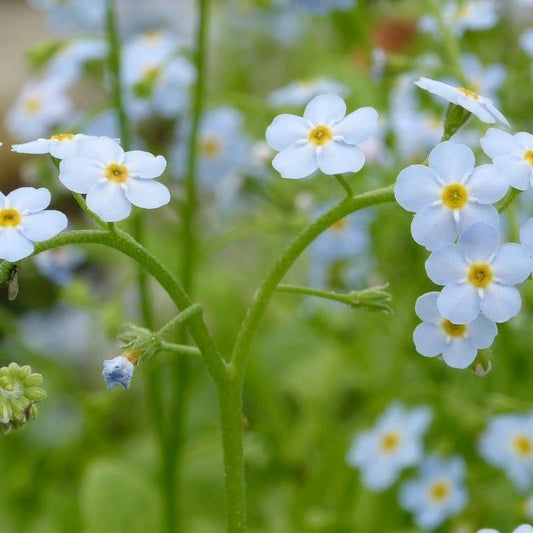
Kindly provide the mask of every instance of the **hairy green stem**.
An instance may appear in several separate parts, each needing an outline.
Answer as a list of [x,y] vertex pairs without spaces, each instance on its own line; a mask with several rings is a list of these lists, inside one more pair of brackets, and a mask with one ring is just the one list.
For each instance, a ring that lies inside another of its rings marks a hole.
[[335,178],[343,188],[347,194],[348,197],[352,197],[354,195],[354,191],[350,185],[341,174],[335,174],[334,176]]
[[198,348],[192,346],[172,343],[165,341],[161,341],[161,349],[170,352],[177,353],[181,355],[187,355],[199,356],[202,354]]

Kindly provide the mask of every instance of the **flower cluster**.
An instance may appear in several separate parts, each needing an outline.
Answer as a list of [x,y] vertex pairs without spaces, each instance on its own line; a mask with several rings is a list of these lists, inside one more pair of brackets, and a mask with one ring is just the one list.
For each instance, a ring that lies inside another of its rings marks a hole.
[[499,214],[493,204],[503,198],[509,187],[518,183],[525,189],[529,184],[530,163],[526,169],[529,134],[521,133],[514,136],[492,128],[480,142],[487,155],[493,157],[493,163],[475,167],[474,154],[467,146],[445,141],[432,150],[428,159],[429,166],[413,165],[403,170],[398,176],[395,188],[396,199],[401,206],[415,213],[411,227],[414,240],[432,252],[426,263],[426,271],[430,279],[443,287],[441,293],[431,292],[419,298],[416,305],[416,313],[423,322],[414,332],[414,340],[417,351],[428,358],[442,354],[445,363],[454,368],[466,368],[473,363],[479,349],[489,348],[497,333],[496,323],[502,323],[517,315],[521,307],[521,297],[515,286],[528,278],[532,269],[531,252],[525,244],[528,240],[528,227],[523,230],[523,244],[509,243],[500,244]]

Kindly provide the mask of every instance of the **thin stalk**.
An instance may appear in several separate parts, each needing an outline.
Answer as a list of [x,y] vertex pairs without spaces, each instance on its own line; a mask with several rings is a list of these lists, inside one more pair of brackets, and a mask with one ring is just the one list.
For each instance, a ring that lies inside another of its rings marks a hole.
[[350,197],[354,196],[354,192],[351,186],[350,185],[344,178],[341,174],[335,174],[334,176],[335,178],[343,188],[345,191],[348,197]]
[[196,347],[191,346],[172,343],[165,341],[161,341],[161,349],[170,352],[176,353],[181,355],[190,356],[190,355],[195,356],[201,356],[200,350]]

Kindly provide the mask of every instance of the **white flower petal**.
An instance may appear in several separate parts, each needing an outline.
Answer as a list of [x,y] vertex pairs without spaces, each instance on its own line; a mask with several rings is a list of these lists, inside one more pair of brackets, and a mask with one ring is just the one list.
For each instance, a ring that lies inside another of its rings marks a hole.
[[345,142],[349,144],[356,144],[368,138],[376,131],[377,127],[378,115],[376,110],[371,107],[363,107],[349,114],[336,125],[334,126],[333,131],[334,135],[338,135],[342,136]]
[[37,139],[37,140],[21,144],[16,144],[12,146],[11,150],[18,153],[33,154],[44,154],[49,152],[50,147],[51,143],[50,139],[41,138]]
[[520,240],[522,244],[526,246],[533,256],[533,217],[525,223],[520,230]]
[[468,146],[447,141],[436,146],[429,154],[429,166],[443,179],[447,182],[452,182],[459,181],[466,176],[472,173],[475,163],[475,158],[473,152]]
[[436,302],[439,292],[433,291],[420,296],[416,301],[415,306],[415,313],[422,321],[427,322],[436,322],[440,320],[441,316],[437,308]]
[[479,296],[475,288],[467,283],[453,283],[444,287],[437,300],[437,305],[439,310],[443,316],[455,324],[468,324],[472,322],[479,316],[480,310]]
[[493,159],[498,156],[512,153],[516,148],[513,136],[507,132],[494,128],[490,128],[484,136],[480,140],[481,147],[486,154]]
[[124,219],[131,213],[131,204],[127,199],[121,186],[106,180],[98,182],[91,187],[87,194],[86,198],[87,206],[103,220],[107,222],[116,222]]
[[486,164],[475,168],[473,172],[468,179],[466,183],[469,196],[475,197],[481,204],[492,204],[503,198],[509,187],[509,181],[505,173],[499,168],[494,165]]
[[151,209],[158,208],[167,204],[170,200],[170,193],[166,186],[156,181],[148,181],[135,178],[131,178],[127,183],[125,194],[126,198],[134,205],[142,208]]
[[509,185],[520,190],[525,190],[529,188],[531,184],[531,179],[533,168],[523,157],[519,157],[515,155],[502,155],[495,158],[494,163],[499,172],[505,175]]
[[328,142],[318,149],[316,158],[319,169],[325,174],[331,175],[359,171],[365,163],[365,157],[363,153],[359,148],[339,142]]
[[471,365],[477,354],[477,350],[468,339],[461,337],[459,338],[453,338],[450,343],[446,345],[443,351],[443,359],[446,364],[452,368],[463,369]]
[[438,285],[446,285],[457,281],[466,277],[468,266],[458,246],[453,244],[443,246],[432,253],[425,263],[425,267],[429,278]]
[[276,116],[266,131],[266,138],[267,142],[274,150],[281,151],[294,145],[299,140],[308,140],[310,129],[307,121],[300,117],[290,114],[283,114]]
[[417,86],[432,93],[442,97],[449,101],[453,103],[457,103],[457,97],[458,93],[456,88],[445,83],[427,78],[421,77],[420,79],[414,82]]
[[300,179],[308,176],[315,172],[318,167],[315,147],[309,142],[301,146],[292,146],[282,151],[275,156],[272,162],[273,167],[280,173],[282,177],[292,179]]
[[428,357],[433,357],[442,353],[446,346],[446,339],[441,328],[433,324],[425,323],[421,323],[415,329],[413,335],[413,339],[417,352],[422,355]]
[[429,250],[434,250],[444,244],[453,243],[457,235],[456,224],[453,217],[453,211],[441,205],[434,206],[432,205],[426,205],[417,212],[414,217],[411,226],[411,232],[414,240]]
[[36,189],[32,187],[21,187],[8,194],[7,197],[12,207],[20,211],[28,211],[31,213],[39,212],[46,208],[49,204],[51,200],[51,195],[48,189],[44,188]]
[[498,323],[505,322],[519,313],[521,306],[521,299],[519,291],[514,287],[507,286],[492,282],[484,291],[484,296],[481,300],[481,309],[487,318]]
[[435,201],[440,199],[442,195],[442,186],[438,184],[437,179],[438,177],[435,171],[424,165],[412,165],[401,171],[397,178],[394,191],[397,202],[406,210],[416,212],[424,206]]
[[491,205],[484,205],[468,202],[459,212],[459,220],[457,224],[457,229],[459,233],[469,228],[473,223],[480,222],[493,226],[497,228],[500,222],[500,218],[496,208]]
[[124,156],[124,165],[128,167],[129,174],[133,177],[144,179],[153,179],[162,175],[166,167],[167,163],[165,158],[160,155],[157,156],[145,151],[137,150],[126,152]]
[[306,106],[303,117],[314,125],[327,125],[338,122],[345,116],[346,110],[346,106],[344,100],[336,94],[331,93],[316,96]]
[[74,192],[83,194],[87,193],[92,186],[99,180],[105,178],[104,169],[99,162],[92,159],[77,157],[73,157],[61,161],[59,169],[59,179],[66,188]]
[[68,223],[67,217],[61,212],[53,210],[49,210],[24,216],[20,230],[20,231],[24,236],[32,241],[43,241],[52,238],[66,228]]
[[491,265],[493,270],[494,276],[500,280],[503,284],[510,285],[514,285],[522,282],[531,274],[532,264],[531,257],[526,246],[513,243],[507,243],[501,245]]
[[473,345],[478,349],[483,349],[491,346],[498,332],[496,324],[481,314],[478,318],[468,326],[468,336]]
[[100,137],[96,138],[92,138],[81,141],[79,144],[77,157],[91,159],[102,163],[104,166],[111,162],[123,163],[124,151],[118,143],[112,139],[107,137]]
[[8,228],[0,230],[0,258],[12,262],[18,261],[32,254],[34,250],[32,242],[27,239],[14,228]]
[[486,261],[497,252],[499,245],[499,232],[495,227],[481,222],[477,222],[473,224],[460,235],[458,242],[467,257],[473,262],[482,262]]

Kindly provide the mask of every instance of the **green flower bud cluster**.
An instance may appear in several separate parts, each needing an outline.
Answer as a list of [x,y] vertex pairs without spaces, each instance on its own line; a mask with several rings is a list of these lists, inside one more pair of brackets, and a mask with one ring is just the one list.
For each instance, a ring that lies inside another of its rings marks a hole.
[[161,338],[158,334],[153,332],[146,328],[140,327],[133,324],[125,324],[123,330],[118,336],[118,338],[121,342],[121,347],[124,351],[139,353],[140,355],[134,363],[135,364],[142,358],[148,358],[150,357],[161,348]]
[[21,367],[17,364],[13,362],[6,367],[0,367],[0,429],[3,434],[7,434],[13,429],[20,429],[29,421],[33,419],[37,416],[37,410],[36,403],[41,401],[46,398],[46,392],[38,386],[42,381],[42,376],[37,373],[32,373],[30,366],[26,365]]

